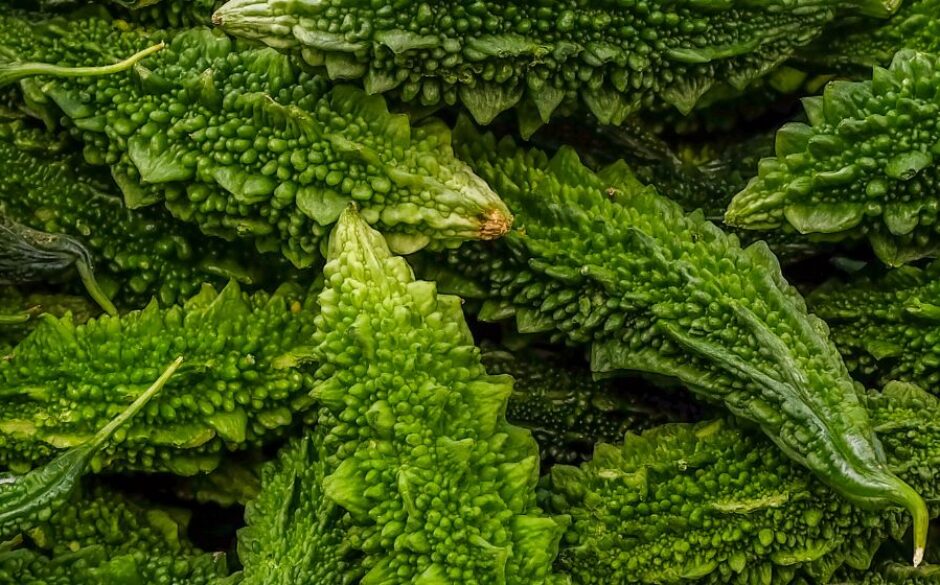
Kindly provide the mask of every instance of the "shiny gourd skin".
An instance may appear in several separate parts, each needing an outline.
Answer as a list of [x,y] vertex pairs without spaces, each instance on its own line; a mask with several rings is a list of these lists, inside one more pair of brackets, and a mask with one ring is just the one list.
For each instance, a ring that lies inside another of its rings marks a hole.
[[214,580],[228,575],[223,553],[205,553],[196,548],[185,536],[188,517],[182,510],[159,507],[144,501],[133,499],[119,492],[100,485],[89,485],[83,493],[46,522],[28,533],[25,547],[0,553],[0,585],[97,585],[105,583],[145,583],[157,585],[207,585]]
[[532,351],[510,353],[506,351],[488,350],[483,354],[483,362],[490,374],[511,375],[515,383],[507,405],[506,417],[509,422],[530,430],[538,443],[544,469],[551,464],[578,464],[588,459],[596,443],[618,441],[628,430],[636,432],[668,422],[692,420],[700,414],[701,408],[690,397],[677,393],[656,392],[644,387],[640,381],[594,381],[588,368],[559,365],[560,355]]
[[807,0],[769,5],[743,2],[657,2],[604,0],[551,2],[447,2],[366,3],[349,0],[231,0],[215,13],[212,20],[234,35],[259,40],[280,49],[299,49],[310,64],[323,65],[332,79],[361,79],[368,93],[395,92],[400,98],[426,106],[462,103],[480,124],[487,124],[501,112],[521,103],[526,127],[548,121],[556,108],[570,109],[582,102],[604,124],[620,124],[630,113],[666,104],[687,114],[712,86],[727,84],[741,89],[787,59],[797,48],[813,40],[837,13],[858,10],[883,16],[897,8],[894,2],[836,2]]
[[149,33],[100,18],[53,19],[32,26],[29,15],[6,13],[0,18],[0,37],[4,51],[21,59],[65,65],[111,63],[113,53],[127,54],[165,39],[168,45],[127,72],[94,78],[27,78],[20,85],[33,110],[61,109],[84,146],[84,156],[89,163],[109,165],[131,208],[163,202],[176,218],[195,223],[204,233],[229,239],[252,238],[260,251],[280,251],[298,267],[307,267],[321,258],[321,241],[346,205],[355,201],[366,219],[380,228],[402,250],[412,251],[433,242],[449,246],[468,238],[496,238],[512,223],[507,209],[489,187],[452,155],[449,130],[436,119],[413,127],[404,115],[389,114],[383,99],[349,86],[335,85],[273,49],[244,46],[218,31],[198,28],[176,33]]
[[[277,506],[255,507],[248,519],[250,527],[270,525],[278,520],[316,522],[332,513],[330,504],[338,505],[342,514],[326,523],[342,529],[342,545],[361,559],[362,583],[401,584],[463,583],[467,585],[564,583],[551,571],[566,519],[544,516],[534,503],[539,468],[538,447],[529,432],[506,423],[504,413],[513,383],[508,376],[488,376],[460,311],[460,298],[437,294],[434,283],[416,280],[404,259],[391,255],[385,241],[352,210],[345,210],[331,236],[314,342],[319,362],[313,395],[321,407],[313,438],[297,447],[296,457],[316,458],[300,476],[295,465],[282,464],[282,471],[265,477],[259,502],[275,502]],[[337,559],[336,538],[330,532],[304,531],[303,540],[292,545],[329,559]],[[287,573],[294,555],[271,542],[266,566]],[[298,494],[289,500],[264,495],[266,490],[294,482],[287,492]],[[332,573],[327,583],[342,582],[335,561],[330,560],[322,570]],[[316,516],[297,520],[304,506]]]
[[222,452],[255,446],[281,434],[309,408],[311,379],[297,364],[313,332],[316,296],[289,285],[273,293],[244,294],[234,281],[218,292],[208,286],[184,304],[162,309],[154,301],[144,309],[115,317],[102,317],[77,326],[68,319],[47,318],[0,363],[0,464],[25,469],[49,459],[61,449],[80,442],[142,391],[175,356],[185,356],[184,366],[151,404],[136,416],[92,462],[97,468],[167,471],[186,476],[216,468]]
[[842,238],[868,236],[878,257],[890,265],[899,265],[935,252],[938,246],[937,221],[940,204],[934,196],[938,185],[937,159],[940,155],[940,135],[935,124],[940,108],[940,56],[905,49],[897,53],[888,69],[875,68],[871,82],[829,82],[822,97],[803,100],[809,123],[788,123],[777,132],[775,157],[761,160],[758,175],[730,203],[724,219],[729,225],[756,230],[775,230],[788,223],[803,234],[828,234]]
[[940,262],[934,262],[924,269],[907,266],[894,269],[882,275],[861,274],[846,280],[834,279],[815,290],[807,299],[812,311],[828,323],[834,340],[852,374],[867,384],[883,384],[891,380],[900,380],[916,384],[932,393],[940,392],[940,289]]
[[595,174],[583,167],[571,149],[562,149],[552,160],[537,150],[526,152],[507,139],[498,143],[492,135],[480,136],[465,120],[456,133],[457,152],[500,192],[517,216],[517,227],[500,242],[464,246],[443,259],[448,268],[479,284],[487,299],[479,315],[484,321],[514,317],[520,332],[547,332],[555,339],[589,347],[594,372],[643,371],[679,379],[694,392],[759,425],[782,451],[854,502],[877,507],[892,503],[906,506],[916,518],[918,549],[926,539],[926,509],[921,497],[886,468],[879,444],[852,380],[822,321],[808,313],[800,295],[784,281],[775,258],[760,241],[746,249],[696,213],[687,215],[674,203],[639,185],[620,164]]
[[[900,509],[873,511],[854,506],[790,461],[767,439],[729,419],[694,424],[667,425],[639,434],[628,433],[619,445],[598,444],[593,460],[579,467],[555,466],[543,488],[542,498],[547,509],[573,516],[559,556],[559,567],[570,572],[575,582],[584,584],[671,583],[770,584],[838,582],[837,569],[866,570],[881,542],[902,537],[909,524]],[[934,423],[940,412],[938,400],[915,387],[895,382],[882,393],[871,393],[867,400],[871,418],[884,439],[889,466],[929,498],[937,496],[937,456],[940,440]],[[597,571],[598,566],[611,568],[609,573]]]
[[155,295],[165,306],[180,302],[196,293],[205,281],[222,286],[230,278],[247,285],[258,285],[273,278],[284,279],[292,277],[288,262],[275,256],[258,263],[258,254],[250,243],[206,238],[194,227],[175,220],[163,209],[126,209],[116,187],[96,179],[93,169],[73,155],[56,153],[60,141],[55,136],[18,121],[0,124],[0,166],[6,170],[0,177],[0,213],[13,220],[39,230],[76,237],[93,254],[96,278],[107,280],[116,291],[111,296],[125,304],[142,305]]

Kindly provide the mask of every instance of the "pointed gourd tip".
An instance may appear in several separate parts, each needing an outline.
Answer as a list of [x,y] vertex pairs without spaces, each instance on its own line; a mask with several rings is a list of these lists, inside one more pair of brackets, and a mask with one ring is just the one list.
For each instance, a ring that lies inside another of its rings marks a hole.
[[217,11],[211,16],[211,21],[214,26],[223,26],[224,20],[223,14],[219,11]]
[[498,209],[490,209],[483,216],[479,233],[481,239],[486,240],[496,239],[506,234],[512,226],[513,220],[513,216]]
[[922,563],[925,551],[924,547],[916,547],[914,552],[913,561],[913,566],[916,568]]

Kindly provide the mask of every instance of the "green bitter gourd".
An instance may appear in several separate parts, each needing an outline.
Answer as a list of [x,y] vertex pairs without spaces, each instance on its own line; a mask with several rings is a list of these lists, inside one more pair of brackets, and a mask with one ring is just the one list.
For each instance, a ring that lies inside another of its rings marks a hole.
[[[566,521],[543,515],[534,504],[539,463],[538,448],[529,432],[506,423],[504,413],[513,384],[508,376],[487,376],[461,313],[459,298],[437,294],[434,283],[416,280],[404,259],[392,256],[381,236],[350,210],[343,213],[331,237],[315,338],[316,351],[320,361],[313,395],[322,406],[311,438],[301,441],[279,460],[279,470],[266,472],[258,505],[251,508],[252,554],[245,558],[246,574],[253,570],[274,582],[289,583],[294,565],[323,569],[321,584],[342,584],[344,550],[361,557],[362,583],[407,584],[449,583],[526,585],[564,582],[552,574],[552,563]],[[286,523],[299,540],[288,545],[272,541]],[[322,522],[342,532],[304,529]]]
[[228,242],[202,236],[196,228],[175,220],[164,209],[127,209],[115,187],[95,177],[94,170],[73,154],[56,152],[59,147],[58,135],[44,132],[19,120],[0,124],[0,166],[6,170],[0,176],[0,214],[38,230],[77,237],[93,255],[97,275],[116,287],[115,299],[141,306],[155,296],[165,305],[181,302],[196,293],[204,282],[223,286],[229,278],[246,285],[260,285],[273,280],[293,277],[286,260],[275,257],[261,259],[251,242]]
[[[579,467],[555,466],[542,494],[548,509],[573,516],[559,556],[559,567],[570,572],[577,583],[627,584],[644,583],[787,584],[805,574],[812,583],[828,583],[840,566],[866,570],[881,542],[902,537],[909,523],[898,508],[875,512],[854,506],[795,464],[765,438],[731,420],[668,425],[639,434],[628,433],[621,445],[598,444],[593,460]],[[881,393],[872,393],[867,399],[870,416],[884,441],[889,467],[930,499],[937,497],[937,459],[940,437],[935,422],[940,413],[940,401],[918,388],[894,382]]]
[[938,166],[935,159],[940,156],[940,135],[935,124],[940,108],[940,56],[905,50],[898,52],[887,70],[876,66],[871,81],[858,82],[836,81],[828,83],[823,95],[803,100],[809,123],[787,123],[776,133],[776,157],[761,160],[758,175],[730,202],[724,220],[731,225],[748,229],[775,230],[788,223],[802,233],[820,233],[843,237],[868,236],[877,255],[887,264],[898,265],[936,252],[939,240],[937,219],[940,205],[935,195],[938,184]]
[[499,191],[517,215],[517,228],[499,242],[463,246],[442,261],[483,288],[489,297],[479,314],[484,320],[514,317],[521,332],[549,331],[554,338],[576,344],[590,344],[593,371],[636,370],[678,378],[692,390],[713,401],[719,401],[737,415],[757,423],[782,450],[852,501],[873,506],[899,504],[909,508],[917,524],[915,557],[919,560],[926,537],[926,507],[916,492],[887,469],[877,439],[851,379],[822,321],[808,313],[801,295],[784,281],[775,258],[761,242],[745,249],[698,213],[686,215],[675,203],[642,186],[619,164],[595,174],[584,167],[570,148],[563,148],[551,160],[541,152],[520,150],[509,138],[499,142],[491,135],[481,136],[464,119],[457,131],[457,152]]
[[169,360],[178,355],[186,356],[186,365],[153,402],[117,435],[117,440],[99,453],[94,464],[102,468],[173,472],[185,476],[215,468],[223,451],[249,448],[281,434],[313,404],[308,396],[313,380],[297,363],[313,332],[316,298],[293,285],[286,285],[274,293],[258,292],[248,296],[234,281],[219,292],[208,286],[183,304],[161,309],[155,301],[144,309],[115,317],[106,316],[75,326],[68,317],[60,319],[48,317],[0,363],[0,464],[22,469],[45,461],[59,450],[80,443],[142,391],[142,384],[153,379]]
[[807,299],[812,311],[828,323],[834,340],[851,372],[867,384],[883,384],[891,380],[900,380],[916,384],[931,393],[940,393],[940,262],[934,262],[924,269],[906,266],[892,270],[883,275],[863,273],[848,280],[834,279],[814,291]]
[[185,536],[189,517],[181,510],[158,506],[129,496],[99,484],[83,486],[83,493],[68,503],[47,521],[27,533],[24,546],[0,553],[0,585],[97,585],[123,583],[138,583],[168,585],[207,585],[228,574],[224,553],[205,553],[194,546]]
[[667,104],[687,113],[711,87],[724,83],[741,89],[786,60],[797,48],[813,40],[837,14],[855,11],[884,16],[896,10],[896,1],[841,2],[813,0],[779,3],[605,0],[551,2],[384,2],[277,0],[231,0],[215,13],[212,20],[234,35],[259,40],[279,49],[299,49],[309,64],[324,65],[331,79],[361,79],[368,93],[395,91],[399,97],[428,107],[461,102],[481,125],[489,123],[497,114],[522,102],[526,129],[548,121],[557,107],[584,103],[603,124],[618,124],[636,110]]
[[38,16],[10,12],[0,15],[0,52],[21,60],[39,60],[67,67],[110,60],[112,53],[130,52],[170,34],[168,46],[135,66],[133,71],[97,78],[29,78],[20,83],[32,110],[59,107],[85,145],[84,154],[89,163],[109,164],[130,208],[163,202],[176,217],[196,223],[207,235],[253,238],[261,251],[281,251],[300,268],[319,260],[321,240],[350,201],[361,206],[363,217],[381,229],[400,252],[418,249],[430,243],[453,245],[466,238],[493,238],[504,234],[512,220],[507,209],[491,189],[451,153],[449,130],[437,119],[412,126],[405,115],[390,114],[383,99],[347,85],[335,85],[273,49],[237,43],[219,31],[196,28],[177,33],[149,33],[93,17],[29,22]]

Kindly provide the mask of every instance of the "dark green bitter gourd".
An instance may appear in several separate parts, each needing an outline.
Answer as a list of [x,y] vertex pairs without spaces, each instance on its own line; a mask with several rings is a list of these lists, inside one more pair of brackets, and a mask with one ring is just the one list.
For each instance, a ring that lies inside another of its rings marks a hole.
[[669,393],[648,388],[640,380],[622,380],[594,381],[588,368],[559,364],[561,356],[548,352],[531,351],[510,353],[502,350],[488,350],[483,353],[483,362],[489,373],[509,375],[514,378],[513,391],[509,398],[506,414],[508,422],[530,430],[538,443],[544,467],[554,463],[576,464],[588,459],[596,443],[619,441],[628,430],[636,432],[668,422],[689,421],[699,417],[701,409],[689,396],[676,392]]
[[[117,309],[95,280],[93,259],[85,245],[77,239],[66,235],[42,232],[14,222],[0,213],[0,285],[17,285],[55,281],[73,269],[77,272],[89,295],[103,310],[112,315],[117,315]],[[4,204],[0,202],[0,212]]]
[[807,312],[803,299],[783,278],[775,258],[761,242],[742,250],[737,239],[722,232],[699,213],[685,214],[679,206],[638,183],[618,164],[595,175],[584,167],[570,148],[564,148],[551,160],[542,152],[520,150],[509,138],[498,143],[492,135],[481,136],[464,120],[457,134],[457,152],[500,192],[517,216],[517,227],[500,242],[464,246],[443,259],[449,268],[478,284],[488,298],[479,316],[489,320],[515,317],[520,332],[544,331],[568,343],[590,345],[592,369],[598,373],[635,370],[677,378],[695,392],[758,424],[780,449],[850,500],[873,508],[893,504],[906,506],[916,520],[916,561],[923,553],[927,523],[927,507],[915,491],[887,468],[881,448],[853,382],[822,321]]
[[169,360],[185,354],[186,364],[155,400],[119,432],[120,440],[106,446],[96,455],[95,466],[118,470],[167,471],[186,476],[215,469],[223,452],[260,446],[300,421],[312,405],[310,373],[299,366],[314,330],[317,287],[310,294],[296,285],[286,285],[274,292],[243,293],[234,281],[219,292],[208,285],[183,304],[162,309],[154,300],[144,309],[115,317],[105,316],[77,326],[68,318],[48,317],[0,363],[0,464],[19,469],[41,464],[65,448],[80,444],[133,400]]
[[465,239],[498,237],[508,229],[512,218],[495,193],[452,153],[449,129],[434,119],[413,126],[405,115],[390,114],[383,99],[347,85],[338,85],[277,51],[236,42],[221,32],[198,28],[176,33],[151,33],[94,17],[35,21],[38,16],[8,12],[0,16],[0,54],[70,66],[101,62],[114,52],[130,52],[168,36],[168,47],[137,64],[132,71],[96,78],[29,78],[19,84],[32,111],[60,110],[84,145],[84,157],[93,164],[108,164],[130,208],[163,202],[176,218],[195,223],[205,234],[254,240],[260,251],[280,251],[298,267],[309,266],[321,258],[321,243],[341,211],[354,201],[366,219],[383,231],[398,251],[413,251],[427,245],[452,246]]
[[202,552],[186,536],[190,516],[187,511],[154,504],[95,483],[86,483],[78,496],[69,501],[50,518],[26,534],[20,547],[0,552],[0,585],[115,585],[119,584],[208,585],[228,574],[225,554]]
[[776,230],[787,224],[804,234],[828,234],[835,238],[868,237],[878,257],[890,265],[899,265],[936,252],[940,238],[937,233],[940,202],[937,198],[940,138],[936,122],[940,109],[940,56],[908,50],[898,51],[888,69],[875,68],[871,81],[856,82],[838,81],[828,83],[823,96],[803,99],[808,123],[787,123],[776,133],[776,156],[760,161],[759,173],[730,203],[724,218],[729,225],[754,230]]
[[[837,583],[840,570],[867,570],[881,543],[902,538],[909,523],[900,508],[875,511],[855,506],[792,462],[762,435],[731,420],[667,425],[638,434],[629,433],[616,445],[599,443],[592,460],[578,467],[554,466],[541,494],[545,507],[573,517],[559,556],[559,564],[577,583],[610,585],[648,583],[679,585],[683,583],[746,584]],[[871,393],[866,400],[870,416],[884,443],[889,468],[933,501],[938,495],[940,433],[936,424],[940,401],[916,387],[893,382],[881,393]]]
[[884,384],[891,380],[900,380],[916,384],[932,393],[940,393],[940,262],[934,262],[924,269],[907,266],[894,269],[882,275],[863,273],[846,280],[834,279],[813,292],[807,299],[812,311],[828,323],[834,340],[851,372],[866,384]]
[[819,36],[824,26],[839,14],[857,12],[885,16],[897,9],[897,2],[802,0],[784,3],[724,2],[606,0],[542,2],[362,2],[351,0],[232,0],[217,11],[212,20],[234,35],[262,41],[275,48],[297,50],[308,63],[324,67],[332,80],[360,79],[369,94],[393,91],[402,99],[428,106],[462,103],[480,124],[488,124],[497,114],[521,103],[526,133],[550,119],[556,109],[584,103],[603,124],[620,124],[631,112],[667,105],[686,113],[714,86],[727,85],[742,89],[786,60],[795,50]]
[[113,437],[117,431],[147,405],[178,369],[184,358],[178,357],[151,386],[137,397],[132,404],[82,444],[69,449],[48,463],[23,475],[7,474],[0,479],[0,540],[6,540],[34,527],[37,523],[46,520],[62,507],[76,488],[82,476],[92,460]]
[[92,255],[99,278],[109,283],[115,290],[114,297],[125,304],[141,306],[155,296],[164,306],[180,302],[195,294],[205,282],[222,286],[231,278],[248,287],[295,277],[287,261],[276,256],[260,257],[251,242],[231,242],[203,236],[196,227],[175,220],[161,208],[127,209],[115,186],[95,176],[94,170],[73,153],[62,153],[60,135],[41,131],[20,120],[0,123],[0,166],[6,170],[0,176],[0,214],[36,229],[78,238]]

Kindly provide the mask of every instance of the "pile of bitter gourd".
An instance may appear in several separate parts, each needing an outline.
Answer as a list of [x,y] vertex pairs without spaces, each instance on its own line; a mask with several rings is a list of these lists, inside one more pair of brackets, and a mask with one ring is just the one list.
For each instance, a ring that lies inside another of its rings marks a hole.
[[940,118],[940,2],[934,0],[650,0],[5,0],[0,7],[0,585],[339,585],[940,584],[940,546],[931,522],[940,515],[940,259]]

